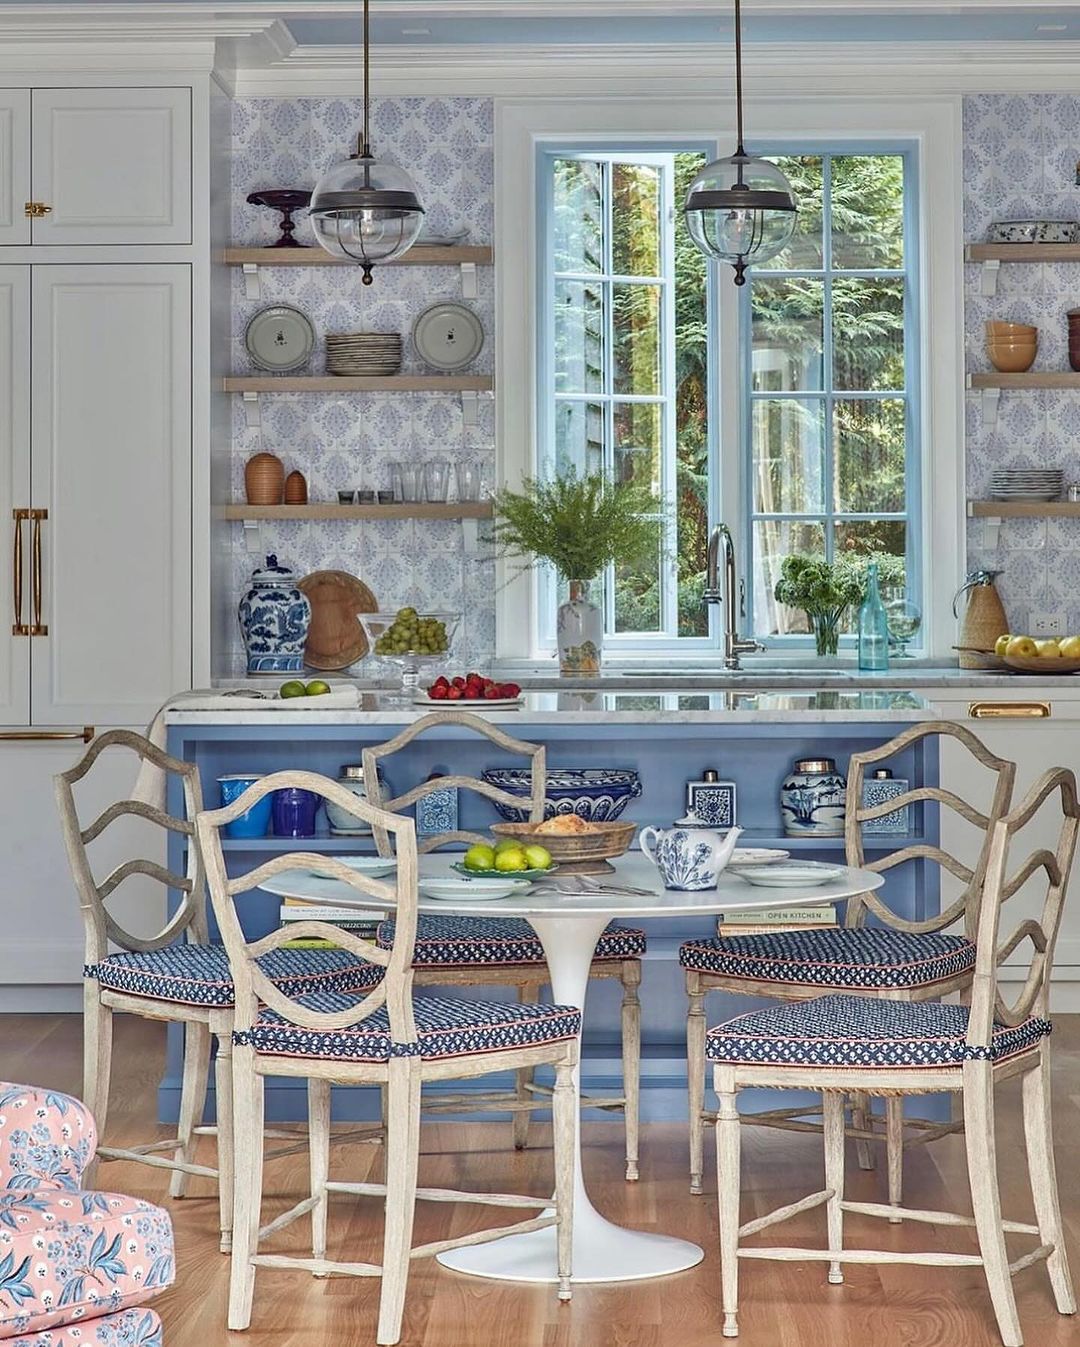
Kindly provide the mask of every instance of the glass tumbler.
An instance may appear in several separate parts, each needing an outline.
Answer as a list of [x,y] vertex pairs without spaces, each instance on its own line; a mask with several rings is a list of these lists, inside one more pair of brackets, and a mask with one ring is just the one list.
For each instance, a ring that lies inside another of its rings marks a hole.
[[392,482],[395,495],[398,500],[405,503],[417,503],[423,501],[423,470],[420,466],[395,461],[391,464]]
[[424,468],[424,480],[427,502],[438,503],[447,501],[449,477],[449,463],[445,460],[434,460],[427,463]]
[[481,475],[480,465],[475,461],[462,461],[455,464],[455,474],[457,498],[459,502],[471,502],[479,500],[481,487]]

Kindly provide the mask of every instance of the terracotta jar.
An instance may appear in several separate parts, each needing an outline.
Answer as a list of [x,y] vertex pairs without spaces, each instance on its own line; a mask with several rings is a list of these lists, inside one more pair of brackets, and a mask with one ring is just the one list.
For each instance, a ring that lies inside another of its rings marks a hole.
[[300,471],[293,471],[286,477],[284,485],[284,504],[302,505],[308,503],[308,491],[306,479]]
[[277,505],[282,503],[285,475],[282,461],[273,454],[264,452],[254,455],[245,466],[245,490],[248,505]]

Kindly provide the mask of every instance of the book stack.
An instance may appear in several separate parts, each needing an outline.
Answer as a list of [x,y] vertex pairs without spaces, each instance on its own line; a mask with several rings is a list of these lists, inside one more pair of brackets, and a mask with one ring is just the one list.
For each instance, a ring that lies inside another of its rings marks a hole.
[[802,930],[837,926],[836,907],[830,904],[769,910],[751,909],[744,910],[732,909],[719,915],[717,921],[717,935],[724,936],[762,934],[783,930]]
[[[355,908],[308,904],[286,899],[281,906],[279,916],[282,926],[301,921],[316,921],[330,924],[363,939],[374,940],[379,922],[385,919],[386,913],[376,910],[369,911]],[[298,937],[285,942],[282,948],[336,948],[335,942],[331,938],[308,937]]]

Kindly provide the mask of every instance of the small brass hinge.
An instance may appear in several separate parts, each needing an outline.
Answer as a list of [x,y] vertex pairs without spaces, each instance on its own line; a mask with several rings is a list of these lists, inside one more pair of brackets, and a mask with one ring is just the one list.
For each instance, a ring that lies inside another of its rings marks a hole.
[[32,201],[25,203],[25,215],[29,218],[34,219],[41,218],[51,213],[54,208],[42,202]]

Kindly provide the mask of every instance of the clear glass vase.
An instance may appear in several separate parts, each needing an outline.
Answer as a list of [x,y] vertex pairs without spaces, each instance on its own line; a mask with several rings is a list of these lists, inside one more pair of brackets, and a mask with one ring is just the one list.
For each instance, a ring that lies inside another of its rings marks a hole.
[[604,628],[603,611],[587,598],[588,582],[572,579],[569,583],[569,598],[558,608],[557,623],[557,640],[561,676],[575,676],[599,674],[601,669]]
[[808,613],[814,631],[817,656],[837,656],[840,631],[840,625],[843,614],[842,610],[821,611]]

